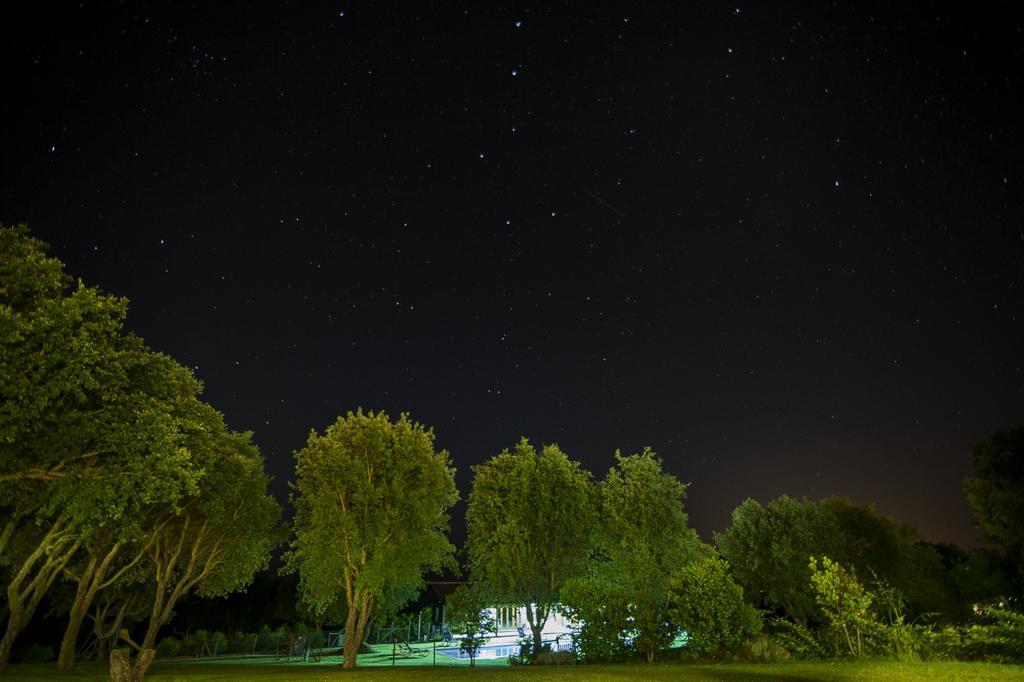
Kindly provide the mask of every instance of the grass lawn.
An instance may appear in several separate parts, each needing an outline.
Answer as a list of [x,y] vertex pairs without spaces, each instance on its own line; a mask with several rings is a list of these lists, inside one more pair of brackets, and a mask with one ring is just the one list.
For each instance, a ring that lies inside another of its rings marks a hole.
[[[1024,680],[1024,667],[984,663],[934,662],[907,663],[887,661],[839,662],[792,662],[780,664],[733,664],[707,665],[689,664],[561,666],[520,667],[503,665],[485,665],[472,669],[465,665],[438,666],[408,665],[397,667],[367,666],[349,674],[342,670],[337,658],[319,663],[274,662],[270,659],[245,662],[236,659],[213,661],[171,661],[154,664],[147,679],[155,682],[243,680],[284,682],[290,680],[337,680],[348,674],[367,682],[391,680],[413,682],[460,680],[479,682],[555,682],[580,680],[584,682],[679,681],[852,680]],[[82,664],[73,672],[61,673],[51,665],[12,665],[5,676],[12,680],[44,680],[50,682],[109,679],[104,665]]]

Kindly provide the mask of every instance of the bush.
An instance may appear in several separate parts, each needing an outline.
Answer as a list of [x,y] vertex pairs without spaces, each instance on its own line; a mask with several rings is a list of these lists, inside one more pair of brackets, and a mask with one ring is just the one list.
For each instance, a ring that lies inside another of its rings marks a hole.
[[826,651],[822,644],[811,630],[804,625],[798,624],[784,618],[775,618],[768,622],[767,629],[774,639],[782,646],[795,658],[802,660],[813,660],[826,658]]
[[982,622],[962,628],[962,643],[960,657],[1006,663],[1015,663],[1024,661],[1024,615],[1003,607],[978,607],[977,612]]
[[200,657],[203,652],[203,647],[209,632],[202,630],[198,630],[187,634],[182,638],[181,655],[191,657]]
[[574,653],[566,651],[559,651],[557,652],[544,652],[537,655],[532,662],[537,665],[574,665],[576,662]]
[[744,640],[762,629],[762,621],[758,611],[744,601],[742,589],[734,582],[728,572],[728,564],[719,558],[711,557],[689,564],[673,577],[669,586],[669,614],[676,623],[687,632],[688,640],[687,649],[692,656],[720,658],[735,654]]
[[630,599],[623,589],[594,579],[582,578],[567,580],[560,593],[561,611],[567,618],[581,626],[574,640],[580,659],[588,662],[622,661],[632,656],[632,649],[629,635],[633,628],[630,618]]
[[209,635],[206,641],[206,655],[217,655],[226,653],[228,646],[228,638],[224,632],[216,631]]
[[167,636],[159,641],[156,648],[158,658],[163,659],[176,657],[181,654],[182,646],[182,641],[173,636]]
[[773,638],[765,633],[760,633],[742,642],[739,651],[739,659],[752,662],[775,663],[790,660],[792,657],[788,650]]
[[323,631],[321,630],[310,629],[307,635],[307,647],[320,649],[325,646],[325,636]]
[[258,635],[255,633],[236,632],[232,633],[229,639],[228,650],[235,653],[249,654],[253,652],[254,646],[257,643]]
[[274,633],[268,625],[263,625],[257,634],[256,650],[260,652],[270,652],[274,651],[276,638]]
[[12,656],[12,662],[21,663],[47,663],[55,660],[55,653],[53,647],[45,645],[35,644],[30,644],[15,650]]

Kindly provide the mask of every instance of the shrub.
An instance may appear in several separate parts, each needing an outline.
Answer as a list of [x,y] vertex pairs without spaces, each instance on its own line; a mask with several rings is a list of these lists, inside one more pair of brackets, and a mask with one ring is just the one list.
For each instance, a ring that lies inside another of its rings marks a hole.
[[307,646],[310,648],[321,648],[325,646],[325,636],[323,630],[311,629],[307,635]]
[[918,655],[925,660],[953,660],[961,657],[963,653],[963,636],[960,628],[948,625],[944,627],[938,628],[923,626],[914,626],[916,636],[915,649]]
[[55,653],[53,647],[45,645],[35,644],[29,644],[16,650],[12,656],[12,661],[18,663],[47,663],[55,660]]
[[182,640],[181,651],[181,655],[191,657],[199,657],[203,655],[203,650],[208,634],[207,630],[198,630],[193,632],[185,634]]
[[739,658],[746,661],[769,663],[775,663],[790,660],[792,657],[788,650],[772,637],[764,633],[759,633],[744,641],[739,650]]
[[470,665],[474,666],[480,648],[487,640],[487,636],[493,628],[493,619],[488,608],[488,598],[478,585],[469,586],[464,585],[457,588],[446,600],[446,616],[456,632],[462,635],[460,650],[466,653],[470,660]]
[[743,641],[761,630],[762,623],[759,611],[744,601],[742,589],[734,582],[728,572],[728,564],[719,558],[711,557],[689,564],[673,577],[669,586],[669,614],[676,623],[688,633],[687,649],[693,656],[719,658],[735,654]]
[[207,655],[216,655],[226,653],[228,646],[228,638],[224,632],[216,631],[209,635],[205,643]]
[[774,639],[780,643],[793,657],[802,660],[811,660],[826,658],[826,651],[822,644],[812,631],[807,627],[784,618],[775,618],[769,621],[767,629]]
[[960,657],[1008,663],[1024,661],[1024,614],[996,606],[978,607],[977,612],[982,622],[962,628],[962,648]]
[[272,631],[268,625],[263,625],[257,634],[256,650],[260,652],[273,652],[275,648],[276,638],[276,632]]
[[632,629],[630,618],[630,601],[624,589],[590,578],[580,578],[567,580],[560,593],[561,611],[568,619],[579,624],[579,631],[574,640],[580,658],[587,662],[620,661],[629,658],[632,652],[629,636]]
[[249,654],[253,652],[254,646],[257,642],[258,636],[256,633],[247,633],[236,631],[230,637],[228,646],[230,651],[236,653]]
[[574,665],[576,662],[574,653],[566,651],[559,651],[555,652],[543,652],[538,654],[533,661],[534,664],[541,665]]
[[855,572],[826,557],[822,556],[820,569],[816,558],[811,557],[809,565],[811,572],[811,584],[815,594],[816,601],[832,628],[838,633],[842,633],[843,650],[851,656],[862,656],[865,652],[864,641],[866,634],[874,630],[877,622],[871,609],[876,596],[857,580]]
[[167,636],[159,641],[156,648],[158,658],[172,658],[180,655],[182,648],[182,641],[174,636]]

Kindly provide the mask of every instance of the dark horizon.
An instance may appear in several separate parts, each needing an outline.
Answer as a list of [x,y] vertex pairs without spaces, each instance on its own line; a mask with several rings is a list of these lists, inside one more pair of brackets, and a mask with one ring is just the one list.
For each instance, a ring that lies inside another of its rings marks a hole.
[[[284,501],[295,450],[342,413],[359,408],[411,413],[452,455],[463,500],[469,492],[471,467],[525,437],[558,445],[600,479],[618,449],[630,453],[650,445],[688,488],[687,511],[706,542],[744,498],[846,496],[920,528],[926,540],[980,545],[962,489],[974,443],[1024,422],[1023,202],[1019,121],[1024,120],[1024,28],[1009,2],[974,11],[943,2],[917,5],[789,3],[763,8],[732,4],[407,10],[329,2],[283,7],[260,5],[120,7],[84,4],[9,18],[5,29],[0,223],[27,223],[76,278],[131,300],[128,326],[204,380],[207,398],[236,430],[253,430]],[[453,537],[462,538],[462,502],[454,512]]]

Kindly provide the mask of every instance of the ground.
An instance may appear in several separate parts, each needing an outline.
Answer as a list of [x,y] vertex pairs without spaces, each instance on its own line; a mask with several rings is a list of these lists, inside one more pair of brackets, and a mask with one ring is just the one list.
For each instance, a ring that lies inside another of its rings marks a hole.
[[[369,665],[356,671],[359,679],[368,682],[395,680],[402,682],[461,680],[476,682],[550,682],[713,681],[717,682],[783,680],[994,680],[1024,680],[1024,666],[952,662],[899,662],[872,660],[855,662],[792,662],[780,664],[732,664],[706,665],[669,663],[651,665],[638,664],[577,666],[545,666],[525,667],[501,665],[485,665],[472,669],[465,665],[446,666],[404,665],[393,668]],[[317,663],[275,662],[271,659],[249,660],[227,659],[215,661],[171,661],[155,664],[146,679],[155,682],[187,682],[239,680],[276,682],[339,679],[348,673],[342,670],[336,658]],[[6,677],[12,680],[59,682],[109,679],[103,664],[82,664],[72,673],[60,673],[51,665],[12,665]]]

